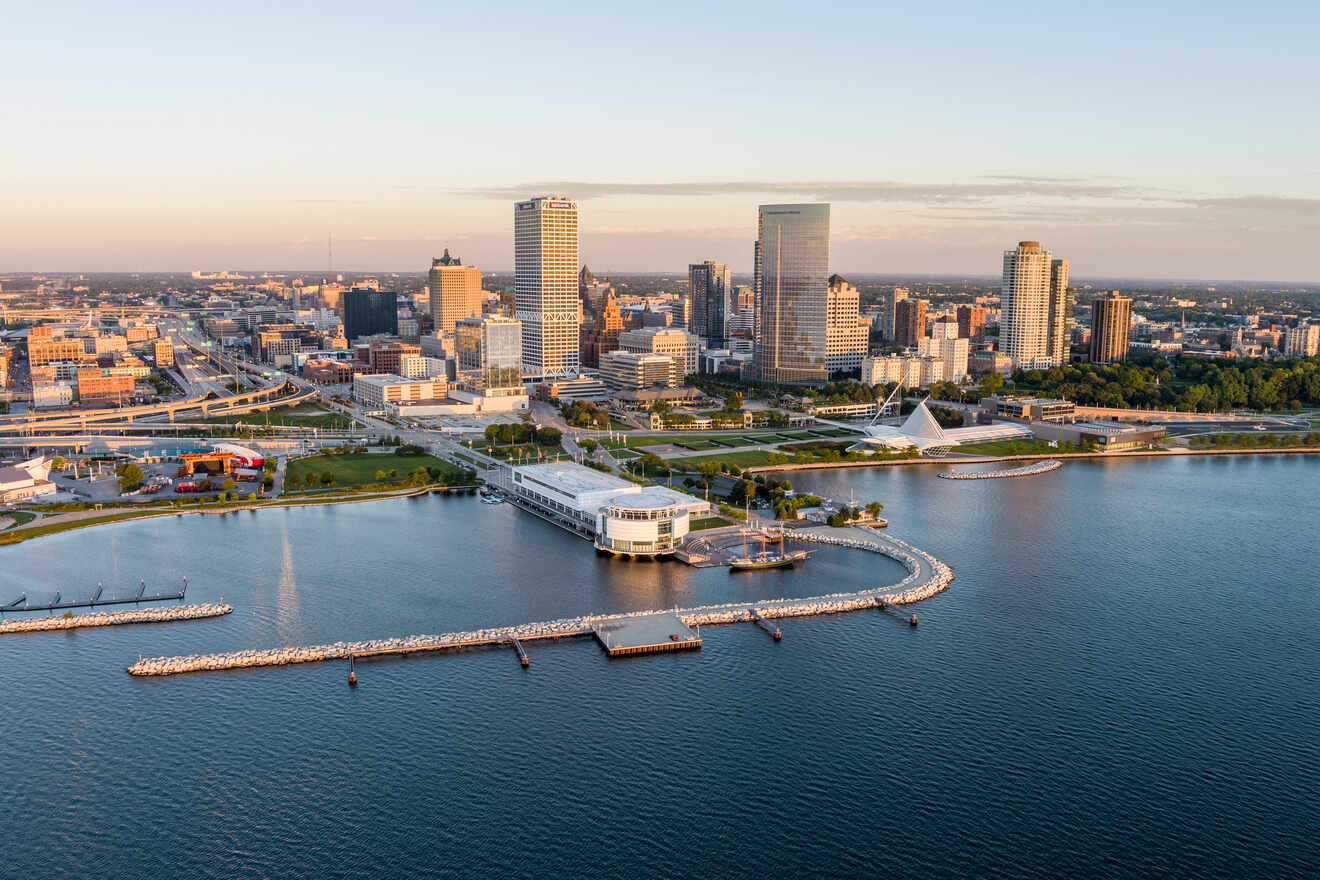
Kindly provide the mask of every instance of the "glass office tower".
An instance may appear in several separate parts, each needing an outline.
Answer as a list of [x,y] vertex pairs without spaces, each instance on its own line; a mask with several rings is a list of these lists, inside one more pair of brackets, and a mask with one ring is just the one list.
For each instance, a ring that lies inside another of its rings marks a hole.
[[827,357],[829,233],[830,205],[826,204],[760,206],[758,224],[759,266],[761,282],[757,352],[757,373],[760,381],[780,383],[823,383],[828,380]]

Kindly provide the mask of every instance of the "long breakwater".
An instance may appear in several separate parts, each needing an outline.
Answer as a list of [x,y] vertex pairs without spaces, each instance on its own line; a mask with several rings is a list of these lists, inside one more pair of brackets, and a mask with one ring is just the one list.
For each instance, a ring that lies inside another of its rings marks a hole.
[[981,472],[941,472],[936,475],[940,478],[951,480],[976,480],[1010,478],[1028,476],[1052,471],[1062,466],[1062,462],[1054,459],[1048,459],[1019,467],[1006,469]]
[[142,623],[159,623],[200,619],[221,616],[231,613],[233,608],[226,604],[203,603],[192,605],[140,609],[132,611],[108,613],[93,613],[60,617],[47,617],[24,619],[10,619],[0,622],[0,634],[23,633]]
[[897,584],[806,598],[762,600],[682,608],[575,617],[460,632],[236,652],[141,659],[126,670],[134,676],[156,676],[346,660],[351,656],[362,658],[513,644],[515,639],[523,643],[591,635],[594,625],[604,622],[661,613],[676,613],[687,626],[716,625],[751,622],[761,618],[781,618],[836,613],[911,604],[945,591],[954,578],[952,569],[923,550],[863,526],[842,530],[816,528],[796,530],[789,539],[828,544],[877,553],[898,561],[909,573]]

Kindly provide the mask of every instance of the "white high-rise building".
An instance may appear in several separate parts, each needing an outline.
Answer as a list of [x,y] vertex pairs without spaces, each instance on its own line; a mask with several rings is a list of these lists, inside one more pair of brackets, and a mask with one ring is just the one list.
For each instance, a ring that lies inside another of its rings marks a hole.
[[1304,324],[1297,327],[1288,329],[1284,338],[1284,355],[1292,357],[1307,357],[1316,356],[1320,351],[1320,324]]
[[830,277],[827,292],[827,316],[826,355],[827,369],[830,375],[842,372],[849,373],[859,369],[868,349],[869,325],[860,315],[860,300],[857,288],[841,276],[836,274]]
[[563,196],[543,196],[515,204],[514,224],[515,252],[515,310],[517,319],[522,322],[522,362],[525,378],[534,379],[573,375],[579,370],[579,328],[581,316],[579,276],[578,207],[576,202]]
[[1001,296],[1000,351],[1011,359],[1015,368],[1044,369],[1064,364],[1067,360],[1071,305],[1068,286],[1069,265],[1067,260],[1055,259],[1035,241],[1024,241],[1014,250],[1004,252]]

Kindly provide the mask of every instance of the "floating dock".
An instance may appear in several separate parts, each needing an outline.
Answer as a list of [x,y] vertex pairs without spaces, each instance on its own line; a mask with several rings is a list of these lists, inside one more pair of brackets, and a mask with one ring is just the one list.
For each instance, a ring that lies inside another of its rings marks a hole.
[[25,592],[7,604],[0,605],[0,613],[7,612],[47,611],[97,607],[120,604],[136,604],[161,601],[183,601],[188,585],[186,576],[177,592],[155,592],[147,594],[145,581],[141,581],[138,590],[132,596],[103,598],[104,590],[103,585],[99,583],[94,591],[86,598],[66,598],[62,591],[57,591],[51,602],[32,604]]
[[594,636],[609,656],[613,657],[681,650],[699,649],[702,643],[699,634],[693,632],[686,622],[675,612],[659,612],[615,619],[606,619],[593,623],[592,630]]

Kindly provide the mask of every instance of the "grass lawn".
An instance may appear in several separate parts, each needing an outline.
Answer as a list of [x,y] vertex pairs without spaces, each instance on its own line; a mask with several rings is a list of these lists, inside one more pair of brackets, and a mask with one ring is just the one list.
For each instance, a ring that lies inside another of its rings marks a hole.
[[621,461],[634,458],[639,458],[642,454],[630,449],[616,448],[616,449],[611,450],[611,455],[617,460]]
[[219,416],[197,420],[209,424],[223,424],[232,425],[240,423],[247,425],[293,426],[336,429],[351,429],[357,425],[356,421],[345,415],[328,410],[317,404],[308,403],[285,409],[234,415]]
[[721,517],[707,517],[690,521],[689,531],[696,531],[724,527],[733,523]]
[[613,430],[629,431],[636,430],[635,426],[620,421],[612,417],[610,419],[610,428]]
[[289,474],[298,476],[306,486],[306,478],[310,475],[319,480],[320,475],[327,470],[335,474],[339,488],[377,483],[376,472],[380,470],[389,471],[393,468],[397,473],[397,479],[403,480],[418,467],[439,468],[444,476],[453,479],[459,476],[459,469],[453,464],[430,455],[406,456],[367,453],[359,455],[324,454],[294,461],[289,465]]
[[730,452],[719,454],[681,458],[667,459],[670,466],[676,470],[691,471],[695,472],[700,464],[705,462],[726,463],[742,468],[765,465],[769,463],[769,457],[771,453],[761,450],[750,450],[738,452]]
[[0,515],[1,516],[6,516],[13,520],[15,527],[25,525],[31,522],[37,518],[37,514],[29,511],[10,511]]
[[728,444],[718,443],[712,440],[683,438],[683,439],[674,441],[674,445],[693,451],[709,450],[719,448],[727,448]]

